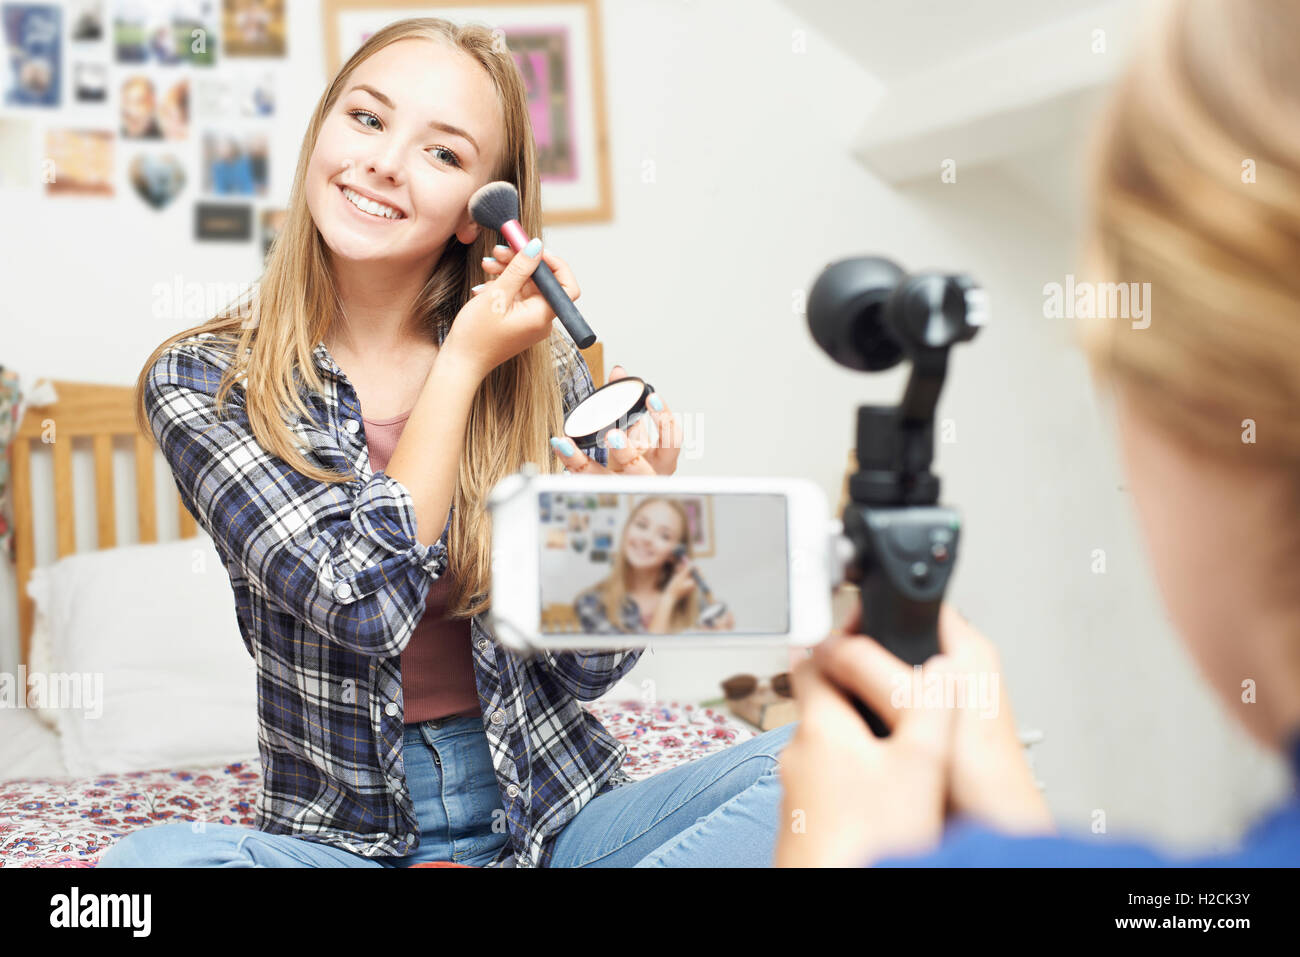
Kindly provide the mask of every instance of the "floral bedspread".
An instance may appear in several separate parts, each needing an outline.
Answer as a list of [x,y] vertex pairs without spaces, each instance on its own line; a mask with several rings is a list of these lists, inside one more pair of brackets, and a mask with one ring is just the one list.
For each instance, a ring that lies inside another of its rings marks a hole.
[[[248,760],[206,769],[143,771],[76,779],[25,779],[0,781],[0,867],[93,867],[101,852],[127,833],[159,822],[200,820],[253,827],[261,778],[260,763],[255,755]],[[673,703],[648,706],[636,700],[617,702],[605,700],[586,706],[629,750],[623,769],[637,780],[718,751],[754,736],[755,731],[721,711]]]

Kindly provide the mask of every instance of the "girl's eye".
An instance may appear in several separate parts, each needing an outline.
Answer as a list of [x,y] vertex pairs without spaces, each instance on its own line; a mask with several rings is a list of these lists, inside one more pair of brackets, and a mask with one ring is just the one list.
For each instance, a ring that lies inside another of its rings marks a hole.
[[[372,130],[381,128],[382,124],[377,115],[362,109],[349,110],[347,115],[354,117],[364,126]],[[451,149],[441,146],[436,146],[429,149],[446,153],[448,158],[443,161],[457,167],[461,166],[458,156]],[[377,125],[371,125],[365,121],[365,117],[373,119]]]
[[456,154],[448,148],[439,146],[429,148],[432,150],[440,151],[444,153],[450,158],[445,161],[458,168],[461,165]]
[[375,120],[378,124],[380,121],[376,115],[367,111],[358,109],[349,111],[347,115],[357,118],[358,121],[372,129],[379,128],[365,123],[362,117],[368,117]]

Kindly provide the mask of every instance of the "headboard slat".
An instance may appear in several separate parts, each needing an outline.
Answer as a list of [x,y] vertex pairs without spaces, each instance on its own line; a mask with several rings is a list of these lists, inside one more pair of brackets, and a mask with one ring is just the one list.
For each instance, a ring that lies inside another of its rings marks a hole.
[[94,435],[94,455],[96,488],[97,546],[102,549],[116,546],[116,533],[113,458],[113,441],[111,436],[107,434]]
[[157,518],[155,510],[154,444],[151,438],[137,434],[135,438],[135,472],[137,496],[138,538],[139,543],[157,543]]
[[72,443],[74,432],[63,429],[56,418],[56,439],[51,445],[54,477],[57,553],[60,558],[74,553],[76,549],[75,508],[72,468]]
[[28,440],[19,436],[11,446],[12,482],[16,568],[16,581],[18,585],[19,629],[19,663],[27,664],[31,632],[34,622],[34,601],[27,595],[26,586],[35,563],[34,530],[31,476],[31,458]]

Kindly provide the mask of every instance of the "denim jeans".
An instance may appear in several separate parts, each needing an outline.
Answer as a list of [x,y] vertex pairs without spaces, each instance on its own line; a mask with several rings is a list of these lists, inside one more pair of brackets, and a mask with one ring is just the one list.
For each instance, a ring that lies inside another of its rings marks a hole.
[[373,858],[291,835],[271,834],[241,826],[216,823],[175,822],[153,825],[125,836],[101,856],[98,867],[404,867],[428,861],[449,861],[479,866],[492,860],[500,846],[508,840],[503,809],[481,716],[455,716],[406,726],[403,739],[403,757],[406,779],[420,824],[420,841],[413,853],[400,857]]
[[[796,726],[791,723],[721,751],[593,797],[556,836],[550,867],[766,867],[772,865],[782,793],[776,769],[779,752]],[[507,839],[500,797],[480,716],[449,718],[407,726],[402,749],[407,781],[420,821],[421,840],[413,854],[398,858],[370,858],[291,835],[269,834],[242,826],[207,823],[175,822],[153,825],[127,835],[101,855],[99,867],[404,867],[428,861],[453,861],[473,865],[487,864]]]
[[782,791],[777,770],[779,755],[798,724],[792,722],[710,755],[617,788],[591,799],[559,833],[553,848],[551,867],[770,867],[773,861],[781,813]]

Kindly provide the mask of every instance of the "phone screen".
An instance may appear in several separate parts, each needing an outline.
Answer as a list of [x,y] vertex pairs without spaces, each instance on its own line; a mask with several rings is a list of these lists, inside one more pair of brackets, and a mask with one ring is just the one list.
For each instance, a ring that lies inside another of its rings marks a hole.
[[539,532],[540,631],[544,634],[747,634],[783,633],[790,631],[787,501],[783,494],[731,493],[660,494],[539,492]]

